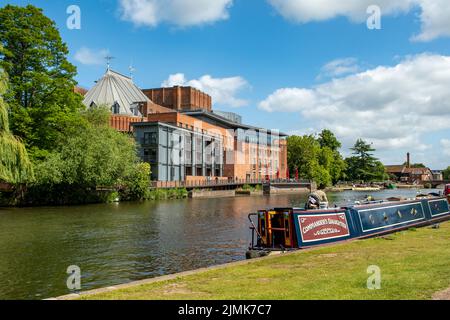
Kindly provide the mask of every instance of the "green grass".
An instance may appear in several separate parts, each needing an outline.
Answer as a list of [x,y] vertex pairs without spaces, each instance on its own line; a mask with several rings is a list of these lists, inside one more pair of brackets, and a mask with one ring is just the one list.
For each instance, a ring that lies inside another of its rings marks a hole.
[[[96,295],[82,297],[86,299],[141,299],[156,300],[173,299],[177,300],[188,299],[255,299],[259,300],[274,299],[430,299],[434,293],[450,287],[450,223],[444,223],[440,229],[424,228],[402,232],[386,237],[353,242],[261,260],[245,265],[229,267],[188,276],[169,281],[138,286]],[[366,285],[368,277],[367,269],[371,264],[381,267],[382,281],[380,290],[368,290]]]

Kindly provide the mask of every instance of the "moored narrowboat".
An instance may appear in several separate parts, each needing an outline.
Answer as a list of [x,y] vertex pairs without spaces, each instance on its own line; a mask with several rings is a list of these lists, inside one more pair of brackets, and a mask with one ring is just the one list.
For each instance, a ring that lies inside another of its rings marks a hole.
[[263,256],[276,252],[283,252],[302,249],[345,241],[379,236],[414,227],[419,227],[436,224],[450,219],[449,203],[447,198],[434,194],[407,200],[402,200],[393,198],[382,201],[368,201],[348,206],[310,210],[299,208],[277,208],[269,210],[261,210],[248,216],[251,224],[252,240],[246,258],[251,258]]
[[445,186],[445,190],[444,193],[447,198],[449,203],[450,203],[450,184],[448,184]]

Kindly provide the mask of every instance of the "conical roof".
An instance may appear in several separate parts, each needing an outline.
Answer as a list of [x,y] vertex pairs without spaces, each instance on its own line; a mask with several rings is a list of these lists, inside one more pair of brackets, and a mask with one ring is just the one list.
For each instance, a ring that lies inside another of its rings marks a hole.
[[[144,103],[150,101],[146,95],[133,83],[132,79],[117,72],[108,69],[104,76],[97,83],[85,96],[83,103],[86,107],[106,105],[112,109],[113,113],[127,115],[140,115],[139,111],[133,112],[132,107],[139,103]],[[116,104],[117,108],[113,108]]]

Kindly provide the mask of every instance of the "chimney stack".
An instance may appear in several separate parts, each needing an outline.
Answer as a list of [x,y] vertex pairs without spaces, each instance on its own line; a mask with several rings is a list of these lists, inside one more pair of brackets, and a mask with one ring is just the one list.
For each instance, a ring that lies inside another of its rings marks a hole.
[[410,155],[409,151],[407,154],[407,164],[406,162],[407,168],[409,168],[411,167]]

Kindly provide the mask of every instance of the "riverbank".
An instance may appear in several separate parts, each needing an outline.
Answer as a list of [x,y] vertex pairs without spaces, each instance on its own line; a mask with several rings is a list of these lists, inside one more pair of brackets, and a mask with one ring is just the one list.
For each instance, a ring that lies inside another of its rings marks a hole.
[[[430,299],[437,293],[450,287],[450,221],[441,225],[439,229],[427,228],[409,230],[385,237],[352,242],[295,253],[249,261],[160,278],[142,281],[117,288],[100,289],[86,294],[69,296],[64,298],[99,299],[145,299],[149,300],[184,299],[343,299]],[[377,265],[381,271],[381,290],[367,290],[368,266]]]

